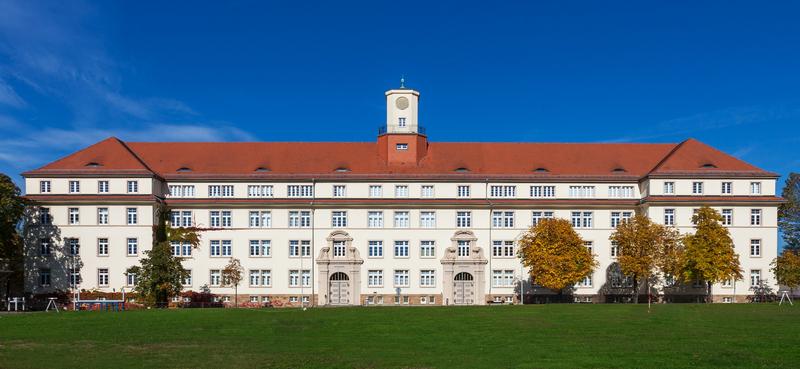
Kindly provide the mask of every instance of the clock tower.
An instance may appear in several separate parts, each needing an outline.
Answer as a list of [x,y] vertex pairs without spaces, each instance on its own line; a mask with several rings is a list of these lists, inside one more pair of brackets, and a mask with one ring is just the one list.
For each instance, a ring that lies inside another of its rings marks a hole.
[[379,155],[390,165],[406,166],[411,165],[417,166],[427,152],[427,139],[423,129],[418,122],[419,91],[404,87],[404,79],[402,79],[400,88],[390,90],[385,92],[387,108],[385,129],[380,129],[378,139]]

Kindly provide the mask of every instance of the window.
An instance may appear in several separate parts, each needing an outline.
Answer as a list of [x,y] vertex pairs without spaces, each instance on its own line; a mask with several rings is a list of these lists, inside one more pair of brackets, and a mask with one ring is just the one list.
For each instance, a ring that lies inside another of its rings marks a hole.
[[108,256],[109,254],[109,245],[108,238],[99,238],[97,239],[98,243],[98,256]]
[[137,209],[135,208],[127,208],[127,224],[129,225],[133,225],[138,224],[138,220]]
[[619,246],[617,242],[615,241],[611,241],[611,246],[610,251],[611,253],[611,257],[614,258],[619,256]]
[[408,186],[406,185],[398,185],[396,186],[395,187],[395,197],[408,197],[409,195]]
[[368,241],[368,256],[371,257],[383,257],[383,241]]
[[345,211],[332,211],[331,226],[331,227],[336,228],[340,228],[347,227],[347,212]]
[[134,238],[127,238],[127,255],[130,256],[134,256],[138,255],[138,239]]
[[126,273],[126,285],[129,286],[135,286],[137,282],[137,274],[135,273]]
[[470,186],[468,185],[459,185],[457,188],[457,196],[460,197],[470,197]]
[[138,181],[133,180],[131,181],[127,181],[127,192],[130,193],[138,193]]
[[310,270],[289,270],[290,287],[300,287],[301,281],[303,287],[310,287]]
[[408,149],[408,144],[406,143],[400,143],[396,144],[396,150],[401,151],[409,150]]
[[41,181],[40,182],[40,193],[50,193],[51,191],[51,183],[52,182],[43,180]]
[[311,256],[310,240],[289,240],[289,257],[296,257],[300,256],[303,257],[307,257]]
[[39,217],[40,223],[43,225],[51,225],[52,223],[52,219],[49,208],[39,208],[39,213],[40,211]]
[[172,255],[178,257],[192,257],[192,244],[188,242],[184,242],[172,241],[171,244],[172,251]]
[[249,242],[250,248],[249,246],[250,257],[267,257],[271,256],[271,240],[250,240]]
[[611,287],[614,288],[633,287],[634,282],[632,277],[623,275],[619,269],[611,270]]
[[409,242],[407,241],[395,241],[394,244],[394,256],[397,257],[409,257]]
[[624,220],[628,220],[632,217],[632,212],[611,212],[611,228],[615,228]]
[[187,269],[186,271],[187,273],[184,277],[182,281],[182,285],[185,286],[191,286],[192,284],[192,271],[191,269]]
[[732,287],[733,285],[733,280],[731,279],[727,279],[723,281],[722,280],[722,284],[721,282],[722,287]]
[[458,240],[457,243],[457,255],[460,257],[468,257],[470,254],[470,241],[468,240]]
[[575,228],[591,228],[592,226],[593,212],[587,212],[573,211],[571,214],[572,226]]
[[272,226],[271,221],[271,211],[249,211],[249,226],[252,228],[268,228]]
[[248,185],[248,197],[273,197],[274,194],[272,185]]
[[421,188],[421,197],[426,198],[433,198],[434,196],[434,186],[432,185],[423,185]]
[[103,269],[98,269],[98,285],[101,286],[108,286],[109,284],[109,270],[105,268],[101,268]]
[[73,288],[76,288],[82,281],[80,274],[80,269],[78,268],[69,268],[69,277],[70,283]]
[[218,240],[211,240],[210,243],[210,256],[214,257],[218,257],[221,256],[221,242]]
[[208,185],[208,197],[234,197],[234,185]]
[[79,209],[77,208],[69,208],[68,211],[68,223],[71,224],[79,224]]
[[436,283],[435,282],[435,270],[421,270],[420,273],[420,286],[423,287],[435,287]]
[[346,242],[342,240],[335,240],[337,241],[333,241],[333,256],[336,257],[344,257],[346,254]]
[[761,240],[757,239],[752,239],[750,242],[750,256],[755,257],[760,257],[761,255]]
[[634,186],[609,186],[608,191],[608,196],[611,198],[630,198],[634,197]]
[[211,269],[213,270],[210,270],[210,276],[209,285],[214,286],[219,286],[221,283],[221,274],[220,270],[215,269]]
[[692,194],[703,194],[703,182],[693,182],[692,185]]
[[406,127],[406,118],[404,117],[399,117],[398,120],[398,126],[401,127]]
[[721,185],[721,194],[732,194],[732,182],[722,182]]
[[43,269],[39,269],[39,282],[40,286],[45,287],[50,286],[51,282],[51,276],[50,269],[46,268],[41,268]]
[[333,192],[332,190],[333,197],[345,197],[346,195],[346,189],[345,185],[334,185],[333,188]]
[[494,185],[490,187],[490,197],[516,197],[516,186],[500,185]]
[[289,227],[294,228],[307,228],[311,226],[311,218],[310,211],[289,211]]
[[761,271],[759,270],[751,270],[750,273],[750,280],[751,286],[759,286],[761,282]]
[[530,193],[531,197],[538,198],[544,198],[555,197],[555,186],[547,186],[537,185],[535,186],[530,186]]
[[493,211],[492,214],[492,226],[498,228],[514,228],[514,211]]
[[[80,191],[80,182],[78,181],[69,181],[69,193],[79,193]],[[106,182],[107,185],[107,181],[100,181],[102,182]],[[107,192],[107,191],[108,190],[104,191]],[[103,191],[98,191],[101,192]]]
[[761,209],[751,209],[751,225],[752,225],[756,226],[761,225],[761,219],[762,213]]
[[409,270],[395,270],[394,273],[394,287],[409,287],[410,283],[409,272]]
[[210,218],[209,223],[210,227],[220,227],[221,222],[220,219],[220,211],[210,211],[209,214],[210,214]]
[[673,182],[664,182],[664,191],[663,189],[664,194],[675,194],[675,183]]
[[[217,211],[217,227],[222,226],[220,227],[229,228],[232,226],[232,218],[231,211],[220,211],[222,212]],[[220,219],[220,215],[221,213],[221,217]]]
[[410,227],[409,211],[396,211],[394,214],[394,227],[397,228],[406,228]]
[[383,285],[383,271],[381,270],[369,270],[368,273],[368,287],[382,287]]
[[467,211],[458,211],[456,214],[456,226],[459,228],[466,228],[471,227],[471,212]]
[[174,210],[176,211],[171,211],[170,218],[170,222],[173,227],[190,227],[193,223],[192,212],[187,210],[180,211]]
[[232,241],[230,240],[222,240],[222,256],[228,256],[228,257],[232,256]]
[[195,197],[195,189],[194,185],[169,185],[169,197]]
[[435,241],[430,240],[432,241],[420,241],[420,257],[425,258],[431,258],[436,256],[435,247]]
[[586,276],[577,283],[576,287],[592,287],[592,281],[593,283],[592,276],[591,274]]
[[51,255],[52,248],[51,241],[49,238],[42,238],[38,241],[40,241],[40,255],[44,256],[48,256]]
[[420,227],[423,228],[435,228],[436,226],[436,213],[433,211],[421,211],[420,214]]
[[382,228],[383,226],[383,212],[381,211],[369,211],[368,214],[368,222],[367,226],[370,228]]
[[532,214],[532,226],[536,226],[541,219],[548,218],[553,218],[555,214],[551,211],[533,211]]
[[515,257],[514,246],[514,241],[507,240],[505,241],[501,241],[495,240],[492,244],[492,257]]
[[504,270],[492,270],[492,287],[514,287],[514,270],[508,269]]
[[369,197],[382,197],[382,186],[378,185],[370,185],[369,188]]
[[593,253],[593,241],[584,241],[584,245],[588,250],[592,255]]
[[752,195],[758,195],[762,194],[762,189],[761,182],[751,182],[750,185],[750,191]]
[[722,225],[724,225],[728,226],[732,225],[732,221],[733,209],[722,209],[721,213],[722,217]]
[[313,197],[313,185],[287,185],[287,197]]
[[255,287],[266,287],[271,286],[271,270],[259,270],[249,270],[249,278],[250,286]]
[[99,225],[107,225],[109,221],[109,212],[108,208],[98,208],[97,210],[98,214],[97,217],[98,215],[97,221]]
[[70,238],[66,239],[70,255],[79,255],[80,253],[80,246],[79,239],[77,238]]
[[595,186],[569,186],[569,197],[586,198],[595,197]]
[[669,226],[673,226],[675,223],[675,209],[664,209],[664,224]]

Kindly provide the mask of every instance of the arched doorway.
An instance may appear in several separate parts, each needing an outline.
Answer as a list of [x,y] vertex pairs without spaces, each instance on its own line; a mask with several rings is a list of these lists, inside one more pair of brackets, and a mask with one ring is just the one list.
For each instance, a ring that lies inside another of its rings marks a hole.
[[461,272],[455,275],[453,283],[453,302],[457,305],[469,305],[474,304],[475,296],[475,285],[473,275],[466,272]]
[[337,305],[345,305],[350,303],[350,288],[348,275],[342,272],[336,272],[331,275],[329,279],[330,304]]

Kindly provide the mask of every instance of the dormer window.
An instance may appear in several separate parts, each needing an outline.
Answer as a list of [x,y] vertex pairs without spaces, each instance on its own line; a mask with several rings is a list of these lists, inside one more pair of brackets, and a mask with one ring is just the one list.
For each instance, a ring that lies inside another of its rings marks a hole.
[[408,144],[406,143],[400,143],[396,144],[396,150],[401,151],[407,151],[408,149]]
[[617,173],[623,173],[627,171],[623,168],[619,167],[612,169],[612,172]]
[[346,167],[339,167],[335,169],[335,172],[339,172],[342,173],[346,172],[350,172],[350,169]]
[[468,168],[464,167],[460,167],[453,170],[456,172],[463,173],[470,172],[470,170]]
[[192,170],[191,168],[185,167],[179,167],[181,168],[177,169],[177,172],[191,172]]
[[406,127],[406,119],[405,117],[401,117],[399,118],[398,119],[398,126],[401,127]]
[[546,168],[542,167],[539,167],[535,169],[534,168],[533,172],[542,173],[546,173],[550,171]]
[[254,170],[257,172],[270,172],[270,169],[265,167],[259,167]]
[[97,168],[95,167],[101,167],[102,165],[96,162],[90,162],[85,165],[87,167]]
[[706,169],[710,169],[717,168],[717,166],[712,163],[706,163],[702,165],[701,168]]

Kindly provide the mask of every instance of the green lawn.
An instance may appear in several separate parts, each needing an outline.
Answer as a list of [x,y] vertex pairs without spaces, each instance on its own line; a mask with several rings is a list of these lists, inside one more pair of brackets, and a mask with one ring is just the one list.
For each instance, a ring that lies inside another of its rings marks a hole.
[[84,368],[165,367],[200,368],[238,367],[319,368],[530,368],[620,367],[641,368],[754,367],[771,368],[800,366],[800,307],[746,304],[685,305],[681,304],[655,305],[649,314],[646,305],[608,305],[552,304],[535,306],[406,308],[317,308],[303,312],[296,309],[191,309],[158,311],[33,313],[0,315],[0,368]]

